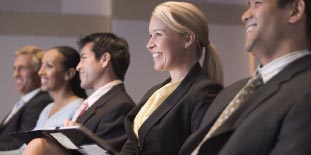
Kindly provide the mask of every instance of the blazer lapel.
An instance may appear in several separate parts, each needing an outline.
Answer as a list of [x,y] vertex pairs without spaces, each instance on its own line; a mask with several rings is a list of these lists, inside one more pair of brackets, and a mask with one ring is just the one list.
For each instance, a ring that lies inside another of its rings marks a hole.
[[[239,126],[243,121],[246,118],[259,106],[267,99],[279,91],[280,86],[287,81],[297,74],[309,68],[310,70],[310,60],[311,56],[306,56],[304,57],[299,59],[292,63],[288,66],[284,68],[281,72],[274,77],[260,88],[247,100],[241,106],[237,111],[233,113],[223,125],[216,131],[215,132],[211,138],[220,134],[233,130]],[[227,102],[228,103],[231,101]]]
[[105,94],[98,99],[82,116],[78,118],[77,122],[81,124],[83,124],[96,113],[96,109],[103,106],[114,96],[120,91],[123,89],[124,89],[124,85],[122,84],[115,86]]
[[224,123],[219,129],[215,131],[215,132],[211,137],[211,138],[218,135],[222,134],[228,131],[230,131],[238,127],[242,121],[266,99],[275,93],[279,89],[278,85],[279,84],[275,82],[264,85],[263,87],[256,91],[256,93],[251,95],[250,98],[243,103],[242,104]]
[[165,82],[156,86],[155,86],[147,92],[136,106],[130,111],[125,119],[125,127],[128,137],[129,140],[133,142],[131,143],[134,144],[137,151],[139,151],[138,145],[138,141],[137,137],[134,132],[133,129],[134,120],[137,114],[145,103],[146,103],[149,98],[154,92],[165,84],[166,83],[170,80],[166,80]]
[[4,127],[15,117],[20,113],[22,112],[20,111],[24,111],[25,108],[28,103],[33,102],[33,100],[34,100],[39,96],[44,93],[44,92],[40,90],[35,96],[34,96],[26,103],[17,111],[15,113],[5,125],[4,124],[4,120],[6,119],[13,109],[12,108],[10,112],[9,110],[9,113],[5,116],[0,125],[0,130]]
[[[144,123],[138,131],[140,144],[143,145],[144,143],[145,137],[154,124],[156,123],[170,111],[179,101],[190,88],[193,83],[199,75],[201,72],[201,68],[199,64],[196,64],[189,72],[185,78],[172,94],[159,106]],[[171,80],[166,80],[162,85],[163,85]]]
[[[245,79],[244,79],[235,84],[230,87],[227,88],[226,93],[222,93],[217,96],[217,97],[208,109],[207,112],[206,112],[201,124],[201,129],[202,127],[204,128],[208,128],[213,125],[213,124],[217,119],[219,116],[229,103],[235,96],[246,83],[247,83],[248,79],[249,78]],[[205,127],[204,126],[205,124]]]
[[[1,122],[0,127],[0,131],[4,126],[5,128],[4,122],[10,113],[11,111],[3,118],[3,120]],[[7,121],[7,123],[8,123],[8,122]]]

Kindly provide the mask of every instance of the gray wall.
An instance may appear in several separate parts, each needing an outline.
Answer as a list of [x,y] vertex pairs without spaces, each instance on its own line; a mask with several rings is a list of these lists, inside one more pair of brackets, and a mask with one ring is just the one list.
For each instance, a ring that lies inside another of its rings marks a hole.
[[[135,0],[92,0],[88,1],[82,0],[29,0],[25,1],[15,0],[1,0],[0,5],[0,78],[1,90],[0,120],[7,114],[18,99],[19,95],[15,90],[12,75],[12,65],[14,57],[14,51],[22,46],[29,45],[36,45],[44,49],[59,45],[68,45],[77,48],[76,41],[80,36],[93,32],[102,31],[106,32],[111,31],[128,40],[130,46],[131,58],[131,63],[125,81],[126,89],[137,103],[144,93],[153,85],[160,82],[168,76],[167,73],[159,72],[154,71],[153,66],[152,58],[145,46],[148,38],[148,20],[151,11],[154,6],[162,1],[160,0],[155,1]],[[207,3],[203,1],[193,1],[208,15],[210,27],[210,35],[211,41],[215,44],[219,51],[224,65],[225,77],[225,84],[227,85],[241,78],[248,76],[251,70],[248,55],[243,49],[244,33],[244,29],[240,21],[240,16],[244,8],[242,5],[221,3]]]
[[[128,92],[131,94],[135,101],[138,101],[146,91],[149,88],[153,85],[160,82],[168,76],[167,73],[159,72],[154,71],[152,59],[151,55],[146,48],[146,44],[149,36],[148,27],[148,22],[152,9],[163,0],[151,1],[145,2],[145,0],[125,1],[113,1],[112,16],[112,31],[127,39],[130,45],[131,57],[132,61],[127,75],[126,82]],[[231,4],[213,3],[207,3],[195,1],[193,2],[202,9],[208,16],[211,40],[216,46],[219,51],[224,66],[225,78],[225,84],[227,85],[250,74],[249,55],[243,50],[244,34],[244,27],[239,19],[244,10],[244,6]]]

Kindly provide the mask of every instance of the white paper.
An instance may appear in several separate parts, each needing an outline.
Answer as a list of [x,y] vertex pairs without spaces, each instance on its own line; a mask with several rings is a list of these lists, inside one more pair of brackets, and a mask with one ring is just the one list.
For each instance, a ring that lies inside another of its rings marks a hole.
[[61,133],[51,133],[51,137],[52,136],[62,145],[66,148],[69,149],[78,149],[78,147],[65,135]]
[[109,155],[106,150],[102,149],[102,148],[95,144],[90,144],[92,145],[84,145],[80,146],[79,151],[80,152],[84,154],[85,155]]

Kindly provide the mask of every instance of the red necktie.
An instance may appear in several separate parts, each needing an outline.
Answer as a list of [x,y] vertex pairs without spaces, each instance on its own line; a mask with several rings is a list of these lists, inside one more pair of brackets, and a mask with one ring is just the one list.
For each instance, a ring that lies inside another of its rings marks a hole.
[[75,113],[73,117],[72,121],[76,121],[78,118],[79,117],[88,109],[88,103],[86,99],[83,103]]

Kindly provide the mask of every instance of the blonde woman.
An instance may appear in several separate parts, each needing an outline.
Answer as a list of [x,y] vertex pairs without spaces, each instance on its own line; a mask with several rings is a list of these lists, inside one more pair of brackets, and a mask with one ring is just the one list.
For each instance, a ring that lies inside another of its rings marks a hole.
[[[162,83],[151,88],[145,95],[139,103],[138,106],[131,111],[125,121],[125,126],[129,139],[122,149],[120,154],[124,155],[145,154],[173,155],[178,153],[178,150],[189,135],[198,129],[202,118],[205,112],[217,94],[222,88],[223,79],[222,66],[215,49],[209,39],[207,20],[205,15],[196,7],[190,3],[182,2],[166,2],[157,6],[152,13],[149,26],[150,39],[147,44],[147,48],[152,56],[154,64],[154,69],[158,71],[169,71],[170,77]],[[199,60],[205,52],[203,67],[199,64]]]

